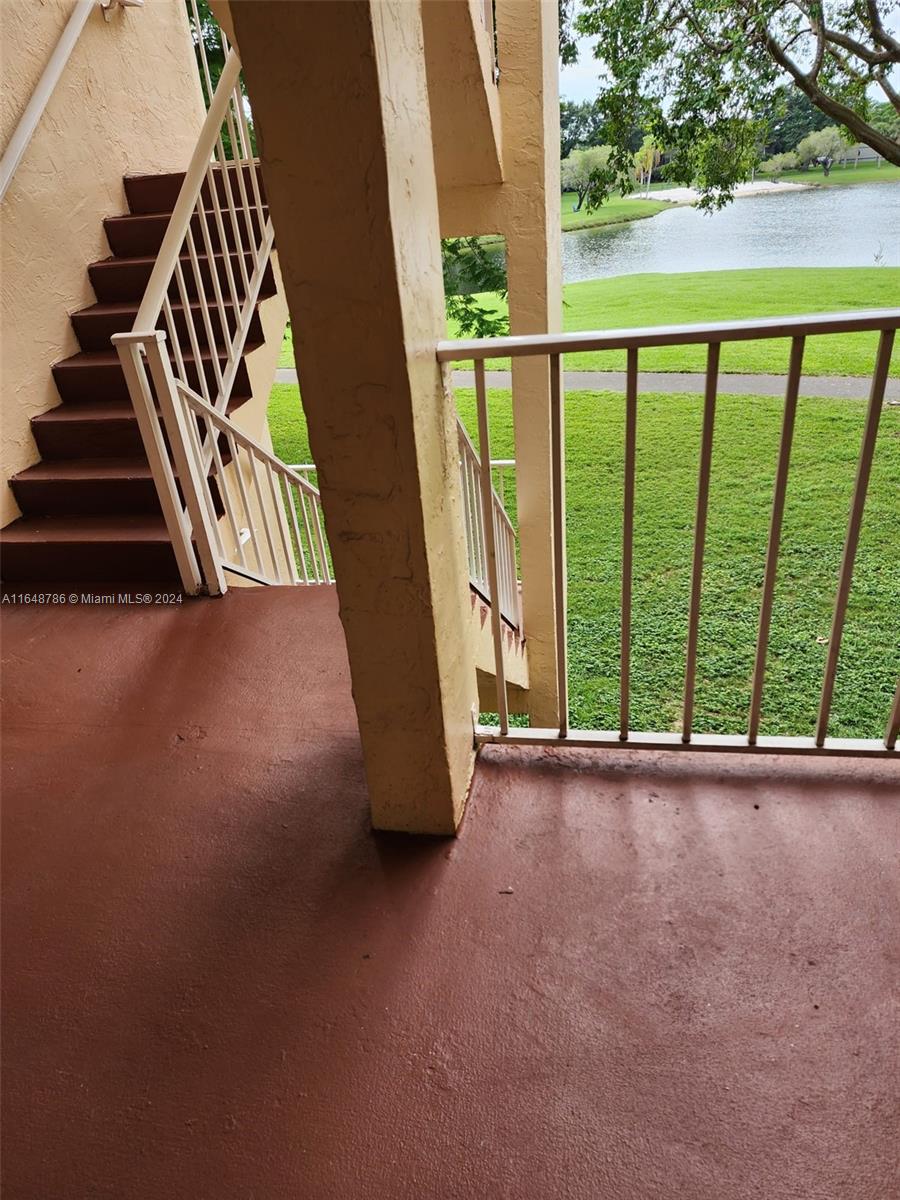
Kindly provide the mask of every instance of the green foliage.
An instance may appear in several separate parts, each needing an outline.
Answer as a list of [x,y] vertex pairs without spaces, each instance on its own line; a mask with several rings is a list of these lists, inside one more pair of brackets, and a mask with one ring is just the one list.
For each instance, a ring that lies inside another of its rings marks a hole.
[[797,153],[793,152],[778,153],[761,163],[760,170],[765,174],[771,175],[774,179],[778,179],[784,171],[795,169],[799,164],[799,159]]
[[611,149],[608,145],[574,150],[561,162],[561,183],[564,190],[574,192],[578,200],[575,212],[579,211],[587,194],[591,191],[604,186],[604,182],[611,179],[608,169]]
[[796,147],[796,158],[799,165],[806,166],[812,163],[823,163],[826,176],[832,161],[846,157],[849,146],[838,127],[831,126],[807,135]]
[[560,104],[560,154],[561,160],[565,159],[574,149],[600,145],[603,141],[603,116],[596,101],[588,101],[576,103],[561,99]]
[[794,86],[786,86],[779,89],[770,110],[766,113],[767,125],[766,147],[773,156],[793,150],[805,135],[823,128],[830,123],[829,118],[812,104],[807,97]]
[[900,142],[900,114],[891,103],[887,101],[870,105],[869,112],[869,123],[877,130],[895,141]]
[[[869,144],[890,161],[900,164],[900,147],[866,122],[868,86],[878,84],[892,94],[884,73],[888,65],[900,61],[900,45],[883,29],[878,0],[837,0],[797,6],[792,0],[700,0],[673,4],[668,0],[584,0],[576,21],[577,31],[595,38],[594,53],[603,66],[600,100],[606,139],[613,147],[610,163],[617,185],[626,192],[631,186],[630,134],[636,124],[666,148],[669,160],[664,171],[669,179],[699,187],[701,208],[713,209],[731,200],[736,183],[748,177],[766,140],[766,122],[761,116],[776,107],[786,76],[834,123],[846,127],[855,139]],[[589,203],[603,201],[602,188],[589,195]]]
[[497,312],[493,304],[485,304],[478,293],[495,293],[505,301],[507,293],[507,285],[505,265],[502,255],[484,245],[483,241],[474,237],[442,240],[442,261],[448,321],[452,321],[462,337],[485,337],[500,336],[508,332],[508,317],[505,312]]

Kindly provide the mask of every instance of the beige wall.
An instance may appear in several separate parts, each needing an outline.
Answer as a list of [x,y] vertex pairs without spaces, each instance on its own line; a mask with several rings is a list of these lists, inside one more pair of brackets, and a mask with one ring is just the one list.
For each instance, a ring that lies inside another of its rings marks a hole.
[[[0,411],[4,484],[0,526],[19,514],[6,480],[38,459],[28,420],[60,403],[49,368],[57,360],[79,350],[67,314],[95,301],[86,271],[89,262],[109,256],[101,219],[126,212],[122,175],[185,169],[202,121],[203,107],[183,0],[148,0],[143,8],[115,9],[108,23],[99,8],[92,12],[4,199],[0,219],[2,246],[2,316],[0,323]],[[72,9],[74,0],[0,0],[0,69],[3,78],[0,134],[4,148]]]

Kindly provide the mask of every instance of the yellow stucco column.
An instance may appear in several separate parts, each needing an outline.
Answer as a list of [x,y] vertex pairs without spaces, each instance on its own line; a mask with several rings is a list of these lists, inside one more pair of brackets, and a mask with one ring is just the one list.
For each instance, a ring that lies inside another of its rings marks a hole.
[[468,629],[468,592],[459,495],[455,418],[435,360],[435,343],[445,334],[437,206],[419,5],[405,0],[345,0],[341,3],[232,0],[231,11],[260,142],[263,171],[292,322],[298,371],[332,553],[367,772],[373,823],[379,829],[452,834],[461,818],[473,765],[472,706],[476,700],[474,653]]
[[[500,89],[503,127],[504,191],[504,228],[506,243],[511,334],[519,335],[559,331],[562,318],[558,95],[558,20],[556,3],[537,3],[532,0],[504,0],[496,6],[498,41],[501,48]],[[553,581],[549,390],[549,372],[546,360],[517,358],[512,360],[517,498],[524,624],[529,658],[529,712],[532,725],[553,726],[559,723]]]

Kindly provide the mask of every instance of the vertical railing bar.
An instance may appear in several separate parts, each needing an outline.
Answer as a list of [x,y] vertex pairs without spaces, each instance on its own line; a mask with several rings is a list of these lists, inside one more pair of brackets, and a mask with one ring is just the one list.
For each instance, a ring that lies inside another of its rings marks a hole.
[[720,350],[720,343],[712,342],[708,347],[703,419],[691,581],[691,590],[685,676],[682,742],[690,742],[692,732],[699,623],[712,450]]
[[289,480],[285,480],[292,525],[296,542],[299,561],[303,576],[304,584],[309,584],[309,574],[307,566],[306,557],[296,511],[295,487]]
[[[217,154],[223,186],[223,191],[229,213],[229,217],[235,243],[235,252],[237,256],[239,269],[245,291],[245,296],[250,293],[250,275],[247,270],[244,250],[240,232],[240,223],[237,212],[229,167],[229,161],[225,152],[224,143],[220,131],[216,146]],[[231,252],[225,237],[222,246],[223,255]]]
[[[175,271],[175,277],[184,312],[185,323],[187,328],[188,336],[197,370],[199,389],[207,403],[211,403],[209,387],[196,333],[196,329],[187,295],[183,272],[181,267],[180,260],[176,260]],[[189,384],[186,376],[182,382]]]
[[270,557],[272,573],[275,578],[279,578],[279,572],[269,520],[267,515],[257,468],[256,456],[251,449],[249,453],[250,472],[259,510],[260,519]]
[[[209,520],[209,526],[214,535],[215,546],[220,562],[225,560],[224,549],[208,473],[203,468],[201,479],[202,498]],[[194,456],[194,462],[202,466],[204,460],[199,429],[197,421],[197,414],[178,396],[184,414],[186,427]],[[211,426],[208,414],[204,412],[199,415],[204,424],[206,439],[215,438],[215,429]]]
[[202,25],[198,9],[197,0],[190,0],[193,15],[197,32],[198,42],[201,62],[207,87],[207,106],[212,101],[213,92],[205,45],[202,34]]
[[896,746],[898,735],[900,732],[900,679],[896,687],[891,709],[885,731],[884,741],[886,749],[893,750]]
[[306,493],[302,489],[298,492],[307,541],[310,561],[317,583],[323,582],[316,553],[313,534],[307,506],[308,500]]
[[627,368],[625,417],[623,517],[621,601],[620,701],[619,735],[621,740],[627,740],[630,724],[630,665],[633,564],[633,542],[638,372],[638,348],[627,350]]
[[258,574],[262,575],[266,574],[256,532],[256,525],[249,501],[249,497],[241,466],[238,444],[230,433],[226,433],[229,449],[235,468],[239,491],[255,556]]
[[758,737],[770,629],[788,477],[805,342],[804,336],[792,339],[780,444],[778,456],[765,564],[765,569],[751,690],[751,700],[748,725],[748,743],[754,746]]
[[[217,345],[213,331],[212,322],[200,272],[194,239],[189,224],[186,236],[189,258],[196,283],[203,324],[209,347],[215,376],[219,393],[217,397],[217,402],[222,393],[223,385],[223,378]],[[227,354],[228,338],[227,328],[225,334],[225,345]],[[186,297],[188,305],[191,297]]]
[[322,527],[319,496],[312,497],[312,507],[316,539],[321,559],[323,581],[329,583],[333,582],[327,555],[326,545]]
[[270,485],[273,493],[273,502],[275,502],[281,539],[291,583],[295,584],[299,581],[299,577],[293,553],[284,502],[281,492],[281,484],[285,482],[285,478],[281,472],[277,472],[278,477],[277,482],[275,478],[276,472],[269,464]]
[[233,509],[233,505],[223,463],[218,444],[219,433],[216,429],[209,430],[209,424],[207,420],[207,429],[211,445],[216,477],[218,481],[232,534],[235,542],[236,550],[240,565],[247,566],[239,529]]
[[[231,260],[231,252],[228,246],[215,172],[211,162],[207,170],[207,179],[213,206],[216,227],[232,304],[236,315],[240,308],[239,294],[235,280]],[[218,277],[215,261],[214,249],[210,241],[209,258],[210,274]]]
[[[217,307],[226,357],[229,353],[232,337],[228,322],[227,310],[218,274],[214,263],[211,237],[207,217],[207,210],[203,203],[201,190],[197,204],[197,210],[204,249],[210,266],[210,278]],[[195,272],[198,293],[206,288],[198,262]],[[234,304],[235,321],[237,319],[238,307]]]
[[468,567],[470,580],[474,580],[474,540],[472,534],[472,530],[469,497],[468,493],[466,452],[464,444],[458,439],[460,462],[460,481],[462,498]]
[[865,423],[840,571],[815,734],[815,744],[821,747],[826,739],[837,666],[870,473],[894,340],[894,330],[884,330],[880,337]]
[[561,361],[560,354],[550,355],[549,369],[550,374],[551,466],[554,592],[557,669],[557,686],[559,701],[559,731],[561,739],[568,735],[567,611],[565,483],[565,451]]
[[490,609],[494,655],[497,698],[500,731],[505,736],[509,729],[509,717],[504,664],[499,590],[492,510],[492,490],[489,465],[490,453],[489,422],[486,393],[484,361],[479,359],[475,363],[475,375],[479,436],[481,510],[486,540],[487,564],[491,602]]
[[[265,227],[266,219],[258,179],[258,161],[253,152],[252,142],[246,115],[242,102],[238,107],[238,119],[241,127],[242,137],[244,141],[245,153],[250,170],[251,183],[257,210],[259,217],[261,230]],[[240,93],[240,76],[237,87]]]
[[[243,175],[243,161],[240,157],[240,148],[231,111],[231,107],[234,102],[234,90],[231,98],[225,109],[225,119],[228,129],[232,147],[235,154],[234,164],[237,174],[237,183],[246,226],[246,232],[254,265],[258,264],[259,251],[253,229],[253,223]],[[236,90],[240,94],[239,85]],[[264,231],[260,229],[260,237]]]
[[178,377],[182,382],[187,383],[186,369],[182,352],[178,333],[175,323],[174,316],[168,296],[163,298],[163,312],[169,340],[174,350]]

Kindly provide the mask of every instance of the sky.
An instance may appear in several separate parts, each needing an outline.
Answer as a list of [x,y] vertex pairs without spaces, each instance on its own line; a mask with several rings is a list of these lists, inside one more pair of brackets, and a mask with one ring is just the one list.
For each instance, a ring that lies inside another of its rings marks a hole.
[[[561,66],[559,78],[560,98],[575,102],[595,99],[598,95],[599,65],[592,54],[592,38],[581,37],[577,39],[579,54],[578,62],[570,66]],[[884,24],[895,37],[900,35],[900,14],[888,13]],[[886,99],[879,86],[872,84],[868,91],[870,99],[880,101]],[[896,88],[900,79],[900,69],[894,68],[888,72],[888,77]]]
[[599,65],[592,54],[592,42],[590,38],[578,38],[577,42],[579,49],[579,60],[573,65],[560,67],[559,85],[561,98],[575,102],[596,99],[598,92]]

